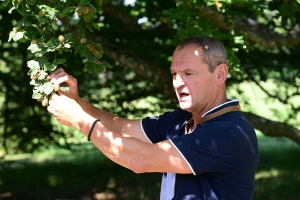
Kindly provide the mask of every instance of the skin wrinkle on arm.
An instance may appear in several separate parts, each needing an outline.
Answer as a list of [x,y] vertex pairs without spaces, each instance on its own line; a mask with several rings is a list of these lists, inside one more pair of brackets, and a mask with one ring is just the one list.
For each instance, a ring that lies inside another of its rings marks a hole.
[[[141,140],[131,137],[127,137],[113,132],[102,124],[98,122],[95,127],[91,136],[91,140],[98,149],[106,156],[113,161],[127,168],[132,170],[136,173],[155,172],[171,172],[184,174],[188,174],[193,173],[184,159],[176,149],[168,140],[155,144],[151,144],[143,142]],[[86,134],[88,130],[84,131]]]

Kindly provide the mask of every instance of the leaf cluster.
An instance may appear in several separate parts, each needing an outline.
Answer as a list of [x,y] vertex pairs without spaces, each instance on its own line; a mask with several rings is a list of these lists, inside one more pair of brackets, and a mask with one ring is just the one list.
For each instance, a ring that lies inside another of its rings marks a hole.
[[[101,61],[103,53],[101,45],[86,39],[86,30],[93,32],[93,30],[99,30],[100,28],[96,22],[94,22],[98,12],[97,9],[101,10],[101,1],[86,0],[74,1],[61,1],[51,0],[47,1],[39,0],[29,0],[31,1],[15,0],[10,1],[5,0],[4,5],[11,7],[9,13],[16,11],[23,17],[14,26],[13,30],[10,32],[8,41],[21,42],[27,43],[29,40],[30,42],[28,49],[36,58],[27,62],[30,69],[28,73],[31,79],[30,84],[34,86],[32,98],[36,99],[46,106],[51,94],[58,87],[46,81],[46,77],[54,71],[60,65],[67,65],[67,61],[64,57],[58,58],[63,52],[71,52],[80,56],[85,64],[83,70],[89,72],[103,72],[111,65],[106,61]],[[60,89],[66,89],[66,87],[60,87]]]

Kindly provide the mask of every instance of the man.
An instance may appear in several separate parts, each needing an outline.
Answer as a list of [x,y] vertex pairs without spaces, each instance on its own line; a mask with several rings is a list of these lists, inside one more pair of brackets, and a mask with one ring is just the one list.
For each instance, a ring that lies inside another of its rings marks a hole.
[[55,84],[66,82],[71,90],[67,92],[60,91],[58,95],[54,95],[49,103],[48,110],[58,122],[76,128],[86,135],[103,154],[113,161],[137,173],[150,172],[164,172],[161,188],[161,200],[167,200],[174,199],[178,200],[211,199],[227,199],[232,200],[253,198],[254,184],[254,177],[258,162],[258,146],[255,132],[253,128],[240,111],[237,100],[227,99],[225,82],[228,74],[227,59],[226,52],[222,44],[217,40],[207,36],[195,36],[182,41],[174,52],[170,70],[173,76],[173,85],[181,108],[173,112],[165,113],[157,117],[150,117],[140,120],[130,120],[119,117],[94,107],[80,98],[78,94],[76,79],[66,73],[61,69],[56,70],[48,79]]

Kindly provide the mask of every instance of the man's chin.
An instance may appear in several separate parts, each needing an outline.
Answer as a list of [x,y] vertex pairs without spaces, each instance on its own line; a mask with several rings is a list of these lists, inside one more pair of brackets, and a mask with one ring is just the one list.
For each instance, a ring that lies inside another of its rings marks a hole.
[[190,107],[191,106],[186,104],[180,103],[180,108],[183,110],[189,111]]

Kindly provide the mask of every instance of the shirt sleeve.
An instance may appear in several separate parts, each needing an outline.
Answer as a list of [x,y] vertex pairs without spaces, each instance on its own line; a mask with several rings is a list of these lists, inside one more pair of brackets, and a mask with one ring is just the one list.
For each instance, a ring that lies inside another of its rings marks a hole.
[[181,154],[190,166],[192,170],[195,175],[197,174],[213,172],[226,173],[233,173],[238,166],[238,158],[239,160],[238,150],[236,142],[233,137],[229,134],[227,130],[221,127],[212,126],[206,125],[199,125],[192,133],[178,137],[170,139],[173,144]]
[[141,126],[143,130],[145,135],[149,140],[152,143],[156,143],[160,142],[164,140],[167,140],[173,137],[176,137],[184,133],[182,127],[184,127],[185,122],[190,116],[190,114],[185,111],[179,110],[172,112],[167,112],[162,115],[154,117],[148,117],[144,119],[141,120]]

